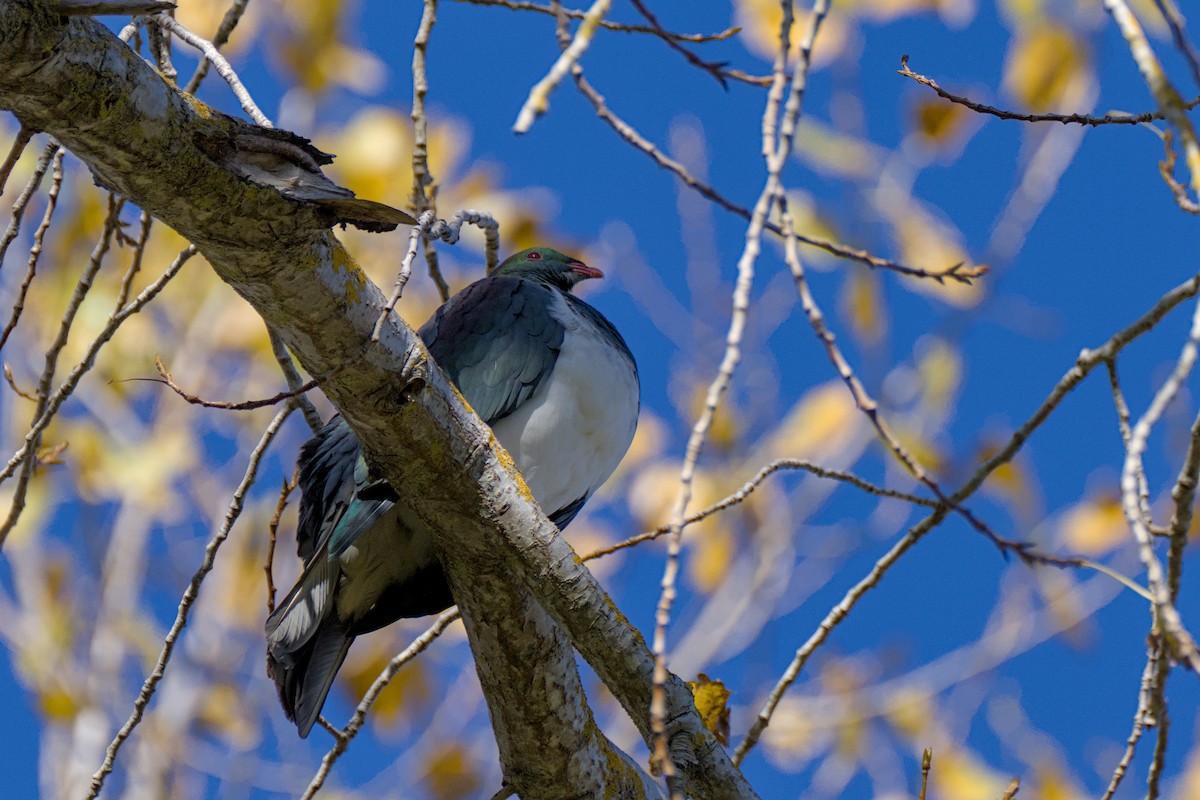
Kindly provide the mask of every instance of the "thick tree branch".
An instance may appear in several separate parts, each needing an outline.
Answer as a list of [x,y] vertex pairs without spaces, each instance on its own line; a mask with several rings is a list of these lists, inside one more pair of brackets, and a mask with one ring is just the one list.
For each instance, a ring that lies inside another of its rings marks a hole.
[[[519,759],[506,762],[506,776],[523,797],[562,797],[562,787],[584,772],[620,796],[642,796],[658,790],[596,731],[586,711],[570,654],[556,622],[597,672],[648,739],[652,659],[639,633],[620,614],[554,527],[537,508],[505,453],[432,363],[418,337],[395,317],[372,345],[370,341],[384,299],[328,229],[347,209],[306,193],[286,192],[254,170],[307,145],[220,114],[165,83],[152,68],[102,26],[88,19],[56,17],[39,0],[0,0],[0,108],[11,110],[30,129],[49,131],[91,168],[99,184],[120,193],[194,242],[220,275],[274,327],[310,374],[333,374],[322,387],[357,432],[374,467],[403,493],[409,523],[430,529],[465,617],[502,754]],[[754,797],[754,793],[699,718],[686,685],[672,675],[667,687],[672,751],[684,785],[692,795],[707,797]],[[569,725],[555,724],[534,701],[559,697],[573,705]],[[262,141],[279,141],[278,152],[267,152]],[[549,729],[554,747],[542,746]]]

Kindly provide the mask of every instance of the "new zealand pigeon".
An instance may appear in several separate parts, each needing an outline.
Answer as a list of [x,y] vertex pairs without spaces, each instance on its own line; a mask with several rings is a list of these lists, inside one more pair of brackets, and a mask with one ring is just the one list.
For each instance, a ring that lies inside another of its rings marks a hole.
[[[619,464],[632,441],[639,409],[639,382],[635,361],[620,334],[597,310],[570,293],[581,280],[602,277],[602,272],[548,247],[526,249],[508,258],[491,275],[472,284],[448,300],[419,331],[431,355],[512,456],[539,505],[562,530]],[[305,567],[297,583],[266,622],[268,672],[275,680],[285,712],[306,738],[354,638],[403,618],[438,613],[455,602],[427,534],[404,524],[396,488],[370,476],[354,432],[337,415],[299,451],[299,484],[302,492],[297,541]]]

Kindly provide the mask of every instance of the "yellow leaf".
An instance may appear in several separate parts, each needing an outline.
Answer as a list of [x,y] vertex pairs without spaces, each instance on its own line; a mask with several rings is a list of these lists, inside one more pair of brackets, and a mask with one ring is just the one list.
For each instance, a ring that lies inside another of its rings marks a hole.
[[688,681],[692,691],[695,705],[705,725],[723,745],[728,745],[730,726],[729,718],[730,712],[727,704],[731,694],[722,681],[709,678],[705,673],[699,673],[696,681]]
[[437,750],[429,761],[427,781],[431,796],[437,800],[457,800],[461,798],[477,796],[482,785],[482,779],[467,750],[457,743],[448,743]]
[[930,775],[932,784],[938,796],[960,800],[995,800],[1008,784],[1010,777],[992,770],[972,753],[953,750],[943,750],[936,755]]
[[878,343],[886,332],[888,323],[886,308],[880,295],[880,286],[876,276],[857,270],[850,273],[843,285],[839,304],[843,316],[848,320],[855,338],[866,346]]
[[[372,709],[371,716],[373,723],[386,725],[393,723],[411,706],[427,702],[430,692],[425,665],[419,658],[405,664],[394,676],[386,688],[381,692]],[[388,664],[397,650],[397,637],[378,636],[361,638],[361,649],[352,650],[350,656],[338,674],[337,680],[346,688],[355,704],[359,701]]]
[[38,693],[38,704],[42,714],[52,721],[63,722],[72,720],[79,712],[81,705],[76,699],[74,693],[56,681],[47,688]]
[[1072,551],[1086,555],[1098,555],[1107,552],[1127,540],[1128,528],[1120,501],[1115,493],[1098,493],[1076,505],[1065,514],[1060,525],[1060,534],[1065,545]]
[[887,718],[889,723],[903,736],[910,740],[915,740],[927,734],[934,719],[935,712],[929,693],[913,688],[901,688],[887,701]]
[[952,406],[963,377],[963,361],[960,351],[946,340],[935,336],[925,336],[920,339],[914,349],[917,357],[917,366],[923,390],[922,405],[932,413],[941,416]]
[[1003,83],[1005,91],[1034,112],[1056,111],[1069,112],[1082,87],[1090,80],[1090,60],[1085,43],[1071,31],[1048,22],[1023,30],[1014,39],[1006,58]]
[[[779,50],[782,12],[780,3],[776,0],[735,0],[735,24],[742,28],[740,36],[747,48],[772,64]],[[813,53],[812,69],[819,69],[832,62],[846,47],[852,34],[847,17],[837,14],[830,14],[824,19]],[[794,56],[797,45],[810,23],[811,13],[798,8],[791,36],[792,50],[790,57]]]
[[957,143],[962,132],[966,130],[969,112],[962,106],[940,98],[923,95],[913,108],[913,127],[927,146],[938,148],[944,148]]
[[245,751],[253,750],[260,741],[261,733],[255,717],[245,712],[246,705],[239,689],[227,683],[218,683],[208,691],[198,711],[197,721],[201,727],[206,728],[224,739],[237,749]]
[[772,450],[778,451],[780,456],[802,458],[821,463],[847,447],[860,431],[865,419],[857,409],[847,388],[840,380],[833,380],[817,386],[807,392],[796,404],[781,425],[774,438]]
[[724,579],[736,556],[736,551],[733,533],[726,528],[713,526],[693,533],[689,527],[689,541],[693,548],[693,552],[686,562],[690,581],[701,591],[707,593],[716,589]]
[[[865,178],[878,176],[888,155],[884,149],[866,140],[856,137],[849,133],[804,117],[800,122],[795,144],[795,156],[813,168],[832,177],[845,178]],[[791,210],[796,222],[797,230],[810,235],[818,235],[833,239],[832,230],[813,230],[802,225],[795,206]],[[789,204],[794,206],[797,202],[789,191]],[[808,204],[812,205],[811,195],[805,194]]]
[[[895,197],[878,207],[892,225],[893,233],[901,253],[901,261],[908,265],[937,272],[945,270],[957,264],[973,263],[962,242],[961,233],[942,217],[931,212],[919,201],[911,197],[903,198]],[[915,291],[931,296],[956,307],[969,308],[977,304],[982,296],[982,284],[978,279],[971,284],[964,284],[954,280],[945,280],[942,284],[930,279],[906,278],[905,283]]]
[[[211,38],[224,18],[230,4],[225,0],[189,0],[179,4],[174,14],[181,24],[200,35]],[[258,4],[250,3],[239,21],[236,32],[222,48],[222,53],[227,56],[238,51],[248,43],[255,41],[260,19]],[[181,85],[185,82],[186,78],[181,75],[180,80]],[[210,74],[209,81],[216,77]]]

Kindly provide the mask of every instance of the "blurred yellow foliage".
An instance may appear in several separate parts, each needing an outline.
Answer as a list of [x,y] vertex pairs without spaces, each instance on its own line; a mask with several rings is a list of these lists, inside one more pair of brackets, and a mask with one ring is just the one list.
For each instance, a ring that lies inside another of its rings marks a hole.
[[[780,33],[782,14],[780,3],[775,0],[737,0],[735,4],[735,24],[742,28],[740,35],[742,41],[751,52],[770,62],[774,61],[779,51]],[[823,22],[819,38],[812,55],[814,69],[820,69],[836,59],[846,48],[852,35],[848,19],[844,14],[829,14]],[[794,58],[797,44],[809,29],[811,14],[807,10],[797,9],[791,40],[792,48],[788,58]]]
[[455,743],[444,743],[435,750],[428,762],[428,776],[427,780],[431,797],[435,800],[457,800],[461,798],[477,796],[482,785],[482,777],[476,770],[476,760],[462,745]]
[[771,450],[780,457],[803,458],[819,463],[829,460],[849,445],[862,429],[865,419],[857,409],[847,387],[839,380],[832,380],[812,388],[799,399],[780,425],[771,442]]
[[1081,86],[1090,81],[1090,57],[1085,43],[1072,30],[1049,23],[1022,29],[1013,39],[1005,63],[1003,85],[1006,92],[1019,101],[1022,106],[1038,113],[1052,111],[1067,113],[1078,110],[1073,104],[1079,100]]
[[[376,635],[361,638],[338,674],[337,680],[347,691],[353,704],[357,704],[390,661],[407,643],[397,643],[403,636]],[[381,692],[372,708],[371,719],[376,725],[393,725],[403,713],[427,701],[430,691],[426,662],[418,659],[405,664],[394,676],[386,688]]]
[[241,688],[227,683],[217,683],[207,691],[200,705],[197,716],[197,723],[229,742],[234,748],[245,751],[254,749],[259,743],[262,735],[257,716],[247,713],[247,707],[243,701]]
[[1085,555],[1099,555],[1107,552],[1128,540],[1128,528],[1119,497],[1114,493],[1096,493],[1065,512],[1060,523],[1060,534],[1064,544],[1070,551]]
[[335,88],[344,87],[366,95],[378,91],[386,75],[386,65],[374,53],[352,46],[345,39],[353,5],[342,0],[288,0],[285,12],[277,18],[284,25],[272,28],[273,38],[271,52],[297,85],[310,93],[317,94]]
[[1011,777],[994,771],[969,751],[950,749],[935,751],[930,782],[937,796],[962,800],[996,800],[1007,785]]
[[856,270],[849,275],[843,283],[839,305],[843,317],[849,322],[851,330],[857,340],[865,345],[873,345],[879,343],[887,331],[888,325],[887,307],[883,300],[881,286],[877,276]]

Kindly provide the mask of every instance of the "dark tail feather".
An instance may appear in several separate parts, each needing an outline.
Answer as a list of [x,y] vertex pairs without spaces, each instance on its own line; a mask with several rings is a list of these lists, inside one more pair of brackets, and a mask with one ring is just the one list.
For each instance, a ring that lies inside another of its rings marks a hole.
[[337,671],[345,657],[353,637],[347,624],[339,620],[334,610],[331,596],[337,581],[337,567],[319,555],[306,569],[292,590],[268,619],[265,626],[267,642],[267,672],[275,681],[287,717],[296,723],[301,737],[306,737],[317,717]]
[[331,615],[320,626],[313,637],[300,648],[285,659],[277,658],[269,649],[267,656],[268,673],[275,681],[282,705],[288,718],[296,724],[301,738],[306,738],[317,719],[335,676],[346,657],[354,636],[350,634],[346,626]]

